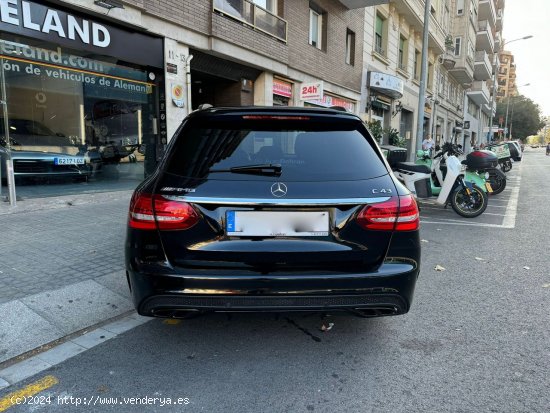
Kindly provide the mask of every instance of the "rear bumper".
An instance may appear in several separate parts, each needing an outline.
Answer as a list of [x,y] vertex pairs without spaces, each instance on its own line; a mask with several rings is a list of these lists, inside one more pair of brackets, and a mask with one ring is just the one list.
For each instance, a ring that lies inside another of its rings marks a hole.
[[349,310],[358,311],[366,315],[373,316],[405,314],[410,307],[419,270],[417,263],[411,261],[383,264],[377,271],[365,274],[317,274],[297,275],[226,275],[212,276],[168,274],[161,272],[143,272],[127,271],[128,278],[135,306],[139,314],[146,316],[165,317],[179,317],[189,311],[220,311],[227,312],[250,311],[321,311],[325,312]]

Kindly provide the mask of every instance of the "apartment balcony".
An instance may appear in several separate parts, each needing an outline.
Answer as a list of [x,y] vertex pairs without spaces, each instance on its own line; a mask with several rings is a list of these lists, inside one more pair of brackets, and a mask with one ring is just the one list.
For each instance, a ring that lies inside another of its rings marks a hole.
[[227,0],[214,0],[214,11],[237,20],[255,29],[278,39],[286,43],[287,39],[287,22],[273,13],[257,5],[250,0],[233,0],[230,2]]
[[484,51],[478,51],[475,53],[474,68],[474,80],[486,80],[490,78],[492,74],[492,67],[490,59],[488,54]]
[[470,90],[468,93],[468,97],[473,101],[479,106],[489,104],[491,100],[490,98],[491,94],[488,85],[487,87],[487,82],[483,81],[474,81]]
[[487,20],[478,21],[478,30],[476,34],[476,50],[485,50],[487,53],[492,54],[494,50],[494,39],[491,26]]
[[375,6],[383,4],[387,4],[389,0],[339,0],[346,8],[350,9],[354,9],[366,7]]
[[488,20],[493,26],[496,22],[497,15],[494,3],[494,0],[479,0],[478,11],[478,20]]
[[[472,83],[474,79],[474,67],[473,63],[470,59],[465,56],[458,57],[450,56],[455,63],[453,67],[446,67],[450,76],[451,76],[459,83],[464,85]],[[449,60],[448,56],[445,60]]]

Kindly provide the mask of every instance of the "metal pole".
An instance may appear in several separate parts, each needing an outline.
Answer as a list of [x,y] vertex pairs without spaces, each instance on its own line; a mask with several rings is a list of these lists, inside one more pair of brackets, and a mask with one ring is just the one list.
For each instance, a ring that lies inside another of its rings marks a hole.
[[514,107],[515,101],[513,101],[512,104],[511,116],[510,125],[509,136],[509,140],[513,139],[512,138],[512,129],[513,121]]
[[496,88],[497,80],[497,60],[498,52],[494,50],[493,61],[493,83],[492,88],[493,90],[491,96],[490,116],[489,125],[489,131],[487,137],[487,144],[492,140],[492,135],[493,117],[495,100],[497,87]]
[[505,127],[505,138],[506,140],[508,135],[509,137],[508,122],[508,115],[510,100],[510,96],[508,96],[507,99],[506,111],[504,129]]
[[185,61],[186,69],[186,77],[187,99],[187,105],[188,109],[187,114],[191,113],[192,109],[191,92],[191,78],[190,67],[190,63],[193,58],[193,55],[189,55]]
[[428,46],[429,25],[430,13],[430,0],[425,0],[424,22],[422,51],[421,62],[421,77],[419,91],[417,119],[416,144],[416,148],[417,150],[421,149],[422,145],[423,136],[424,110],[426,90],[427,76]]
[[6,144],[5,148],[6,152],[6,169],[8,188],[8,195],[10,206],[15,207],[16,205],[16,196],[13,163],[11,156],[11,149],[9,131],[7,101],[5,78],[4,71],[4,59],[0,56],[0,83],[1,95],[0,104],[3,106],[4,132]]

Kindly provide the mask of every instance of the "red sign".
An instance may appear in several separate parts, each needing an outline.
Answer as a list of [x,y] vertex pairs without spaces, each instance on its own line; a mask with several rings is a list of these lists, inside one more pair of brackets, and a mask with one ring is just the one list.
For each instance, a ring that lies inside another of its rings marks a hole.
[[273,79],[273,94],[282,96],[290,98],[292,97],[292,84],[287,82],[282,81],[277,79]]
[[341,98],[325,94],[321,100],[310,100],[309,102],[322,106],[328,107],[333,106],[340,106],[345,108],[351,112],[354,112],[355,106],[354,102]]
[[323,93],[323,84],[322,80],[317,82],[309,83],[302,83],[300,90],[300,100],[317,100],[322,99]]

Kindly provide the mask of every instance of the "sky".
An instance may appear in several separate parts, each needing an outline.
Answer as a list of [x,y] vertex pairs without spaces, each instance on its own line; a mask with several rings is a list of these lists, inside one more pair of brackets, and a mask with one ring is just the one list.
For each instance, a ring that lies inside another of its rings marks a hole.
[[[517,69],[516,83],[518,87],[518,93],[527,96],[540,106],[543,116],[550,116],[550,52],[548,48],[548,39],[550,39],[550,0],[506,0],[504,9],[503,24],[503,37],[505,42],[532,34],[533,38],[505,44],[504,49],[512,52]],[[531,86],[519,87],[529,82]]]

